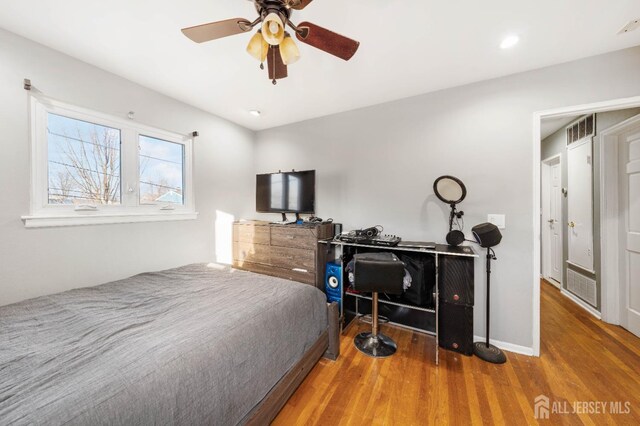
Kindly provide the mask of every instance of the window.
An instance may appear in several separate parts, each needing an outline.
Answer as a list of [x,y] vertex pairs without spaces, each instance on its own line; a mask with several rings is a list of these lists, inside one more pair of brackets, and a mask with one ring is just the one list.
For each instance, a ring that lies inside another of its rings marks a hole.
[[120,186],[120,156],[121,134],[119,129],[104,126],[59,115],[48,113],[47,118],[48,172],[48,204],[81,204],[85,203],[102,204],[120,204],[121,199]]
[[139,164],[140,204],[149,204],[165,203],[182,205],[184,201],[183,191],[184,181],[184,145],[147,136],[141,135],[139,139]]
[[167,220],[195,219],[192,181],[192,140],[182,136],[122,119],[71,106],[39,96],[31,96],[32,166],[31,213],[23,218],[27,227],[57,226]]

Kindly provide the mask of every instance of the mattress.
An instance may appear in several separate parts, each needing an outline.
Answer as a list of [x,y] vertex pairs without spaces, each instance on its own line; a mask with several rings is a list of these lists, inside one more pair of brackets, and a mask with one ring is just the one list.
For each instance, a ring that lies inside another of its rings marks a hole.
[[146,273],[100,286],[83,288],[0,307],[0,424],[70,424],[87,425],[204,424],[235,425],[254,407],[313,344],[327,327],[326,300],[322,292],[312,286],[215,265],[196,264],[160,272]]

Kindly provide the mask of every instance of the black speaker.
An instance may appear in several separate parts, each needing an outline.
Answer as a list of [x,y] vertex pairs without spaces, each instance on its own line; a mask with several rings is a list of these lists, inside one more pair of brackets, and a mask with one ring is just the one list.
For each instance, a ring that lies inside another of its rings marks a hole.
[[448,303],[473,306],[474,302],[474,259],[460,256],[439,256],[439,290],[440,300]]
[[484,248],[493,247],[499,244],[502,238],[502,236],[498,228],[494,224],[490,223],[483,223],[473,227],[472,232],[477,242]]
[[469,356],[473,354],[473,306],[459,305],[447,303],[441,303],[439,306],[439,343],[440,347],[460,353]]

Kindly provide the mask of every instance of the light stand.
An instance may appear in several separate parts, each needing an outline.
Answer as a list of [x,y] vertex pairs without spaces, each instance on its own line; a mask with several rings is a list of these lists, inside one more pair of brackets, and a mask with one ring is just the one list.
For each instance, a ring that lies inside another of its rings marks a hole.
[[447,175],[438,177],[434,182],[433,189],[438,199],[450,206],[451,210],[449,218],[449,230],[446,237],[447,243],[452,246],[457,246],[464,241],[464,234],[461,229],[453,230],[454,220],[463,218],[464,212],[457,210],[456,205],[463,201],[466,196],[466,187],[460,179]]
[[453,231],[453,226],[454,218],[461,219],[465,212],[461,211],[457,211],[456,204],[457,203],[450,203],[451,213],[450,211],[449,224],[449,232]]
[[486,342],[474,342],[474,354],[485,361],[496,364],[501,364],[506,362],[506,356],[500,349],[495,346],[490,344],[490,285],[491,265],[491,261],[497,259],[493,250],[489,247],[487,247],[486,264],[486,272],[487,276],[486,287]]

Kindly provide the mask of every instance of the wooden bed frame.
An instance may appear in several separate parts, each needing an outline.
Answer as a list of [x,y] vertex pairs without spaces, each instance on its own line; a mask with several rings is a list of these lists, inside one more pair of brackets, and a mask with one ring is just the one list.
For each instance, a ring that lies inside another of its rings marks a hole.
[[240,423],[246,425],[268,425],[276,416],[321,357],[336,360],[339,355],[339,311],[337,302],[327,304],[328,327],[311,347],[303,356],[301,360],[290,369],[255,407],[248,413]]

